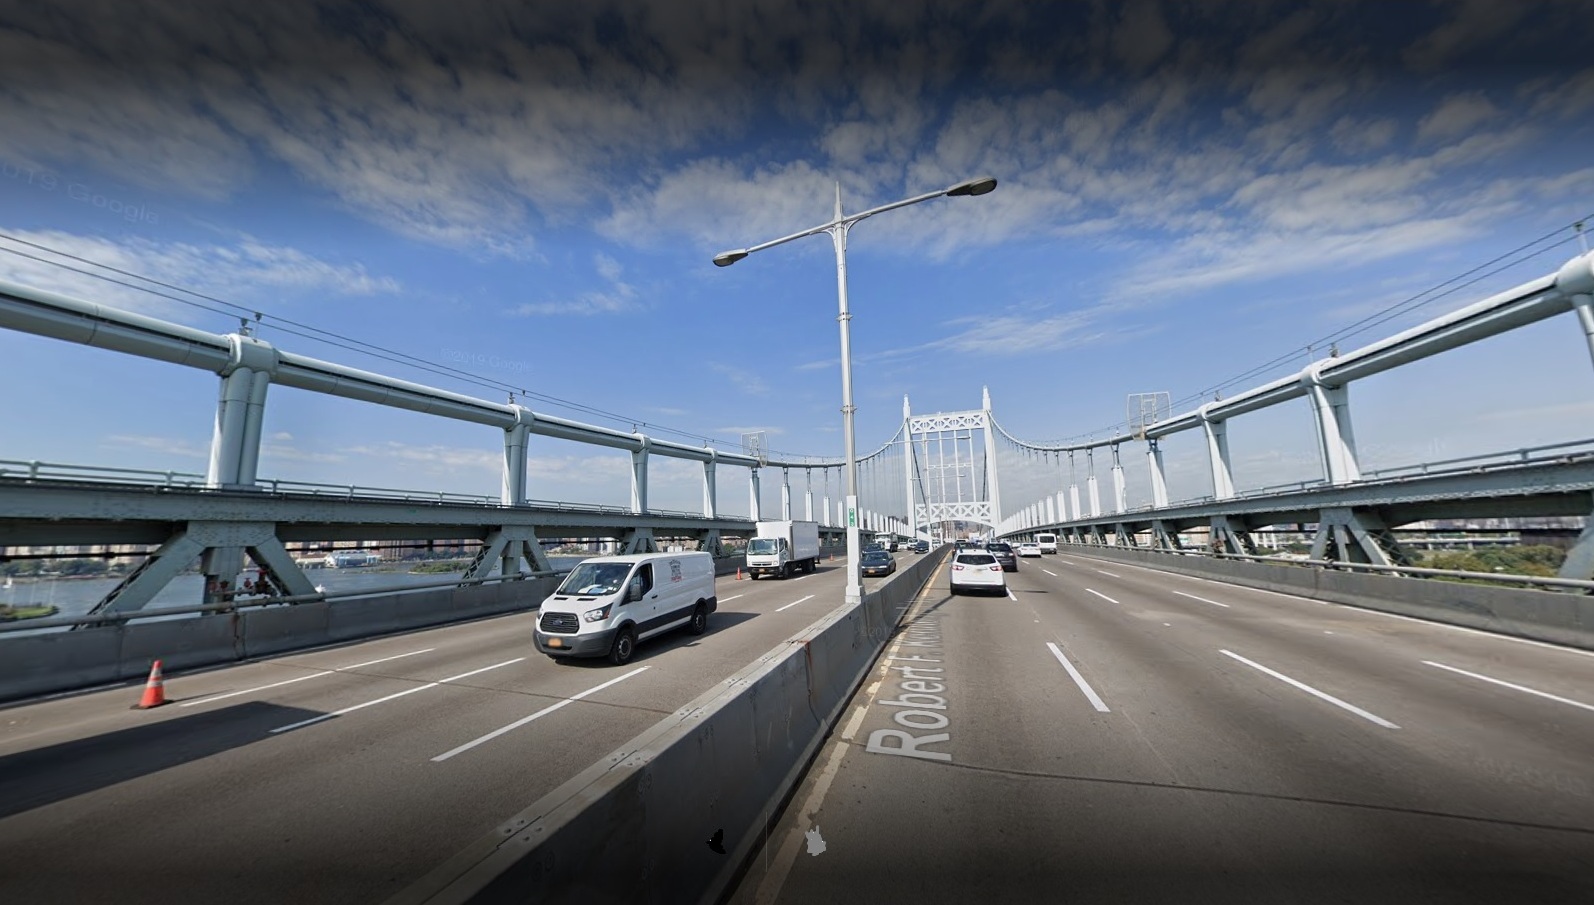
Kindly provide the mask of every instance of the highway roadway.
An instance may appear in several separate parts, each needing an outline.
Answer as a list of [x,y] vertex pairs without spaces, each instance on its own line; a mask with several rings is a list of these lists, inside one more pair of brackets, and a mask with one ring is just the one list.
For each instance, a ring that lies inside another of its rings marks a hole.
[[554,662],[531,647],[532,611],[166,677],[167,706],[134,711],[142,686],[130,685],[0,707],[0,902],[217,903],[375,903],[383,901],[547,793],[841,604],[845,565],[839,557],[813,574],[785,580],[717,580],[719,609],[701,638],[680,631],[640,645],[634,662],[618,668],[604,660]]
[[944,564],[909,611],[910,627],[893,640],[729,897],[730,904],[825,902],[914,903],[1402,903],[1594,902],[1594,654],[1094,559],[1066,552],[1022,560],[1005,597],[948,596]]

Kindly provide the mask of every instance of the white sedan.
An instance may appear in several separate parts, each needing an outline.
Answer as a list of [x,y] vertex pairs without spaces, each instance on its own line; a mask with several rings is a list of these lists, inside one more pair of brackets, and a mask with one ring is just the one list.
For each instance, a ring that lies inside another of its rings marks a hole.
[[1018,554],[1022,557],[1037,557],[1041,556],[1041,551],[1039,545],[1035,543],[1023,543],[1018,546]]

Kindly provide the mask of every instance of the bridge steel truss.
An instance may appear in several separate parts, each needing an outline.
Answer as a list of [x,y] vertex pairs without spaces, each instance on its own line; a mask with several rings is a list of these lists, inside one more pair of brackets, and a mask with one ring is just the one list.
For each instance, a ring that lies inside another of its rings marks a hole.
[[[1586,516],[1594,499],[1594,452],[1549,461],[1514,464],[1337,486],[1328,485],[1288,493],[1208,501],[1159,509],[1145,508],[1044,527],[1074,543],[1181,550],[1180,534],[1195,531],[1206,533],[1213,552],[1255,555],[1258,549],[1251,535],[1258,529],[1283,526],[1302,531],[1315,526],[1311,558],[1387,566],[1413,565],[1413,560],[1391,531],[1416,522],[1443,519]],[[1575,550],[1561,578],[1594,579],[1594,562],[1579,562]]]
[[[908,499],[917,501],[911,506],[914,535],[920,527],[950,521],[972,521],[995,529],[1002,521],[1000,485],[995,462],[995,423],[991,410],[989,388],[983,391],[982,409],[912,416],[905,397],[903,434],[907,437],[909,460],[915,464],[910,470],[910,482],[916,480],[920,486],[919,494],[914,494],[910,483]],[[977,471],[974,443],[974,431],[982,432],[984,458],[983,468]],[[963,497],[962,468],[967,465],[971,479],[968,498]],[[949,468],[953,473],[954,489],[948,493],[946,479]],[[953,447],[952,465],[946,463],[946,446],[949,441]],[[968,459],[963,458],[960,443],[968,442]]]
[[[703,470],[702,524],[719,524],[716,473],[720,464],[748,468],[751,521],[762,519],[760,468],[781,468],[782,517],[792,517],[790,471],[800,469],[808,472],[807,512],[813,517],[812,470],[842,468],[841,459],[784,460],[689,445],[543,414],[513,402],[498,403],[295,354],[250,335],[247,323],[236,333],[217,334],[38,289],[0,280],[0,327],[214,372],[221,378],[206,483],[210,491],[260,493],[258,467],[267,395],[270,386],[279,385],[498,428],[503,433],[502,504],[508,507],[527,506],[527,458],[531,435],[556,438],[630,452],[631,461],[631,515],[647,516],[653,513],[648,501],[648,464],[652,454],[701,462]],[[257,535],[196,529],[177,549],[200,556],[206,579],[203,604],[228,600],[247,557],[279,559],[251,542]],[[537,566],[535,547],[522,538],[493,548],[505,576],[518,571],[524,558]],[[627,550],[656,550],[644,517],[626,535]],[[832,526],[827,498],[821,523]],[[717,546],[717,535],[706,540]]]
[[260,569],[262,581],[279,596],[310,596],[317,592],[286,547],[291,543],[476,540],[482,545],[461,580],[484,578],[507,556],[524,556],[540,572],[554,571],[541,548],[541,538],[623,539],[626,553],[656,547],[655,538],[692,538],[712,550],[722,534],[749,536],[755,523],[741,518],[710,518],[687,514],[642,514],[598,507],[583,509],[333,497],[289,493],[265,494],[248,490],[183,489],[90,482],[41,482],[9,478],[0,479],[0,546],[139,545],[157,548],[88,612],[92,615],[129,613],[144,608],[161,589],[209,549],[241,547]]
[[[1108,533],[1120,544],[1138,544],[1141,534],[1160,547],[1177,546],[1179,531],[1198,526],[1209,533],[1215,549],[1235,553],[1253,552],[1250,531],[1275,524],[1316,525],[1312,557],[1390,565],[1409,564],[1409,558],[1389,529],[1433,518],[1573,516],[1585,518],[1587,526],[1562,565],[1561,578],[1594,579],[1594,498],[1587,459],[1577,456],[1508,467],[1484,466],[1461,473],[1368,481],[1363,478],[1352,426],[1349,387],[1352,382],[1489,337],[1572,312],[1594,358],[1594,253],[1584,252],[1554,272],[1353,351],[1317,360],[1295,374],[1126,433],[1075,444],[1032,444],[1001,434],[1032,453],[1069,457],[1068,485],[1018,510],[1000,523],[999,535],[1024,536],[1039,531],[1054,532],[1080,542],[1101,542]],[[1237,495],[1225,429],[1228,419],[1302,397],[1311,403],[1324,478],[1318,487],[1280,494]],[[1159,439],[1184,430],[1200,430],[1205,437],[1212,496],[1195,503],[1170,504]],[[1124,495],[1120,447],[1129,442],[1144,442],[1151,481],[1152,505],[1130,512]],[[1111,453],[1115,494],[1113,513],[1103,513],[1096,485],[1094,453],[1100,449]],[[1090,511],[1083,511],[1074,465],[1078,452],[1086,453]]]

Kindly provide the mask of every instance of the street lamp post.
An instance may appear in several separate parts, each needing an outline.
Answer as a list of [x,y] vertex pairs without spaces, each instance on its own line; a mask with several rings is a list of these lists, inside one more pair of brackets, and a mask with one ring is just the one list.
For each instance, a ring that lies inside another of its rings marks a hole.
[[858,604],[862,597],[858,500],[858,479],[854,427],[854,412],[850,357],[850,312],[848,303],[845,256],[847,233],[854,224],[875,214],[944,196],[973,196],[987,194],[997,186],[997,179],[990,177],[982,177],[962,182],[948,188],[895,202],[851,215],[843,215],[839,183],[836,189],[835,217],[828,223],[751,247],[723,252],[713,257],[714,265],[728,266],[756,252],[791,241],[820,233],[830,233],[835,251],[837,270],[843,403],[842,407],[846,466],[846,502],[847,570],[845,601],[850,604]]

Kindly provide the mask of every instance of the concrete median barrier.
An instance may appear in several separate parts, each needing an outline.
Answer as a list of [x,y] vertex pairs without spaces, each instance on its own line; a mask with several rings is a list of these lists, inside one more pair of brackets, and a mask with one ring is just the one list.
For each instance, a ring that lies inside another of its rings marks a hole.
[[[160,659],[166,672],[203,666],[244,656],[240,636],[232,619],[224,615],[209,618],[173,619],[129,624],[126,631],[119,632],[119,678],[137,678],[148,673],[154,660]],[[86,631],[116,631],[112,629],[94,629]]]
[[[873,624],[919,591],[941,558],[934,553],[915,562],[853,606],[843,605],[533,804],[393,898],[387,905],[462,903],[666,903],[714,901],[724,894],[890,638]],[[706,841],[722,830],[725,856],[711,851]]]
[[31,632],[0,636],[0,703],[147,676],[152,661],[159,658],[168,677],[175,671],[287,653],[305,648],[491,616],[532,610],[557,586],[558,578],[537,578],[459,588],[448,587],[404,593],[375,593],[369,597],[246,608],[234,613],[141,620],[86,629]]

